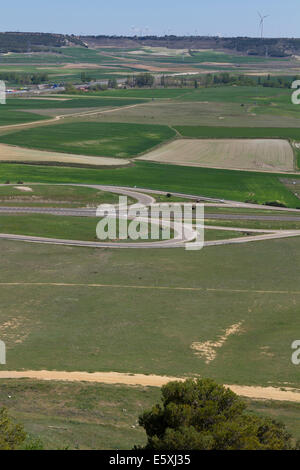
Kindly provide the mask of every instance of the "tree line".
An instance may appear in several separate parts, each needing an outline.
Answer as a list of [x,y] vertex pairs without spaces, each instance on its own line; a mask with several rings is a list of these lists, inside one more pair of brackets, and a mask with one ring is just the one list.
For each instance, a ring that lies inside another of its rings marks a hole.
[[42,84],[48,82],[49,78],[47,74],[48,73],[41,72],[43,73],[29,73],[7,72],[0,72],[0,80],[2,80],[7,82],[11,84],[24,85],[35,85]]
[[[300,76],[288,77],[273,76],[269,75],[263,76],[234,75],[227,72],[211,74],[203,74],[195,76],[176,76],[164,75],[157,77],[148,72],[133,75],[129,75],[122,86],[126,88],[196,88],[224,86],[258,86],[270,88],[291,88],[292,82],[300,79]],[[116,78],[111,78],[104,82],[87,84],[91,79],[85,72],[81,72],[81,81],[86,84],[87,90],[93,92],[100,91],[104,91],[108,89],[115,89],[119,87],[118,82]],[[82,93],[82,90],[75,88],[74,84],[70,83],[65,85],[65,93]]]
[[73,35],[67,35],[46,33],[2,32],[0,35],[0,53],[14,52],[18,53],[29,52],[48,51],[55,47],[56,48],[72,44],[83,46],[83,42],[77,37]]

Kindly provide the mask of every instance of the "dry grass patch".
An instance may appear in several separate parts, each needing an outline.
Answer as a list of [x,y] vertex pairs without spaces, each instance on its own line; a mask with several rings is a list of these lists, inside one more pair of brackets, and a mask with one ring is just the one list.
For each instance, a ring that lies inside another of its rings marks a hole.
[[89,156],[81,155],[67,154],[56,152],[35,150],[2,144],[0,144],[0,161],[12,162],[38,162],[45,163],[50,162],[55,163],[78,164],[82,165],[105,166],[115,166],[126,165],[130,162],[127,160],[114,158]]
[[288,141],[279,139],[183,139],[181,140],[176,140],[144,155],[141,159],[159,162],[170,163],[179,165],[207,167],[262,171],[288,172],[294,170],[294,157],[293,150]]

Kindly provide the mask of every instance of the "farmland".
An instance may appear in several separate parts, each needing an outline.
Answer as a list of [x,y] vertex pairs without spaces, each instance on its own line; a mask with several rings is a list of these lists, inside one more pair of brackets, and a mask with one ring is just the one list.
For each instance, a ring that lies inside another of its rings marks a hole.
[[6,105],[8,110],[12,109],[15,110],[25,110],[32,109],[39,110],[52,109],[85,108],[119,107],[141,103],[141,100],[131,99],[119,99],[109,98],[101,99],[100,97],[94,98],[79,97],[77,98],[71,98],[45,99],[40,99],[34,98],[29,99],[23,98],[9,98]]
[[[284,104],[278,104],[278,107],[264,106],[260,105],[254,110],[252,105],[242,107],[240,103],[236,102],[194,101],[186,101],[158,99],[154,99],[154,101],[140,104],[131,108],[121,108],[113,113],[103,113],[93,117],[86,116],[85,120],[93,120],[109,122],[126,122],[152,124],[154,122],[158,124],[177,126],[232,127],[267,128],[298,128],[299,124],[297,109],[292,108],[292,111],[286,112]],[[132,90],[123,90],[126,92]]]
[[[0,108],[0,235],[6,234],[98,243],[96,228],[99,218],[89,211],[101,203],[116,204],[122,186],[143,192],[163,202],[195,202],[202,197],[213,198],[205,207],[206,217],[205,240],[210,245],[199,251],[190,252],[180,248],[127,247],[119,250],[114,239],[110,247],[87,247],[47,244],[0,239],[1,282],[0,337],[7,345],[7,365],[0,365],[0,371],[47,371],[53,373],[87,372],[141,374],[149,380],[154,375],[164,377],[210,377],[224,384],[257,387],[273,387],[284,392],[289,388],[300,390],[298,369],[291,362],[291,346],[299,328],[299,233],[293,233],[293,238],[253,241],[255,235],[265,235],[264,230],[299,230],[300,176],[296,163],[299,156],[300,128],[298,109],[290,103],[290,89],[258,86],[185,86],[184,81],[175,88],[160,86],[160,73],[201,73],[230,70],[232,74],[279,73],[285,65],[292,77],[296,72],[295,59],[256,57],[220,52],[140,47],[123,49],[68,47],[49,53],[11,54],[3,57],[2,67],[34,73],[46,71],[52,82],[83,82],[82,71],[91,79],[117,78],[147,70],[157,75],[154,88],[111,89],[86,92],[51,94],[8,99],[6,107]],[[67,382],[0,378],[0,400],[34,437],[40,436],[46,448],[126,449],[145,442],[145,434],[137,425],[138,413],[158,400],[159,388],[82,382]],[[299,404],[249,401],[251,412],[279,418],[299,437]],[[63,185],[71,183],[114,186],[106,191],[95,188]],[[228,216],[228,220],[219,220],[218,215]],[[231,238],[236,244],[224,244]],[[210,242],[225,243],[215,247]],[[76,217],[69,213],[78,210]]]
[[294,171],[294,156],[292,148],[287,141],[266,139],[236,140],[232,139],[196,140],[186,140],[174,141],[139,158],[146,160],[190,166],[242,169],[249,170],[274,171]]
[[5,106],[0,106],[0,126],[14,125],[39,121],[46,120],[47,116],[56,115],[61,115],[77,111],[96,108],[102,109],[118,108],[124,106],[128,106],[142,103],[142,100],[126,99],[95,99],[80,97],[76,99],[42,99],[8,98]]
[[[25,73],[34,73],[47,72],[51,81],[80,81],[81,71],[84,70],[89,77],[95,80],[123,77],[137,71],[155,71],[165,73],[185,72],[187,68],[191,71],[196,72],[216,70],[216,67],[226,70],[236,71],[236,66],[240,66],[243,71],[261,70],[262,65],[271,72],[277,73],[282,62],[277,59],[256,57],[245,57],[237,55],[218,53],[211,51],[199,51],[192,56],[187,49],[174,54],[174,50],[167,49],[162,53],[156,54],[157,48],[147,48],[139,47],[132,49],[124,49],[100,47],[96,49],[79,47],[66,47],[62,48],[53,48],[51,52],[21,53],[12,53],[3,56],[1,62],[6,71],[17,71]],[[283,60],[285,67],[293,70],[294,60]]]
[[70,153],[55,152],[35,150],[27,148],[18,147],[11,145],[0,144],[0,161],[4,162],[8,162],[50,164],[57,164],[85,166],[97,166],[101,167],[106,166],[120,166],[128,164],[129,162],[127,159],[100,157],[94,157],[83,155],[77,155]]
[[124,168],[108,169],[104,170],[51,167],[46,167],[3,163],[1,166],[3,177],[2,183],[9,179],[14,184],[20,179],[25,182],[48,183],[77,183],[117,185],[133,187],[137,184],[141,187],[158,190],[178,192],[239,201],[253,200],[262,204],[271,201],[280,201],[289,207],[295,208],[299,207],[299,199],[280,182],[281,175],[258,172],[248,172],[232,170],[221,170],[206,168],[195,168],[138,161],[134,166]]
[[54,126],[44,126],[37,129],[31,129],[5,135],[0,137],[0,141],[5,143],[33,148],[93,156],[124,157],[130,157],[141,153],[158,144],[175,136],[175,132],[168,127],[153,125],[151,126],[124,124],[93,123],[77,122],[75,123],[66,123]]
[[4,109],[1,106],[0,111],[0,126],[8,125],[12,125],[32,122],[33,121],[40,121],[46,119],[46,117],[33,113],[18,111],[11,109],[12,110]]
[[181,135],[185,137],[196,138],[251,138],[256,139],[263,138],[274,138],[289,139],[300,140],[300,129],[296,128],[271,128],[233,127],[229,128],[225,127],[185,126],[176,126],[176,128]]

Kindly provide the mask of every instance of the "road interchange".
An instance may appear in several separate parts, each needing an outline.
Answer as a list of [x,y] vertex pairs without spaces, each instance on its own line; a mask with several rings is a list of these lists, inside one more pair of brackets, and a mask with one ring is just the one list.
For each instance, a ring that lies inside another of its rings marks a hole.
[[[191,242],[196,238],[196,232],[187,229],[183,231],[183,235],[181,239],[177,237],[165,240],[138,242],[119,242],[85,241],[11,234],[0,233],[0,239],[25,242],[95,248],[175,248],[184,247],[186,243]],[[283,230],[273,230],[205,225],[205,229],[236,231],[250,234],[245,236],[212,241],[205,241],[204,246],[210,246],[245,243],[264,240],[287,238],[300,236],[300,230],[295,229]],[[235,214],[218,214],[205,212],[205,219],[236,220],[277,221],[300,221],[300,211],[292,209],[268,206],[262,208],[273,211],[275,215]],[[97,217],[96,208],[62,208],[40,207],[18,207],[0,206],[0,214],[42,214],[78,217]],[[154,194],[166,195],[166,192],[139,188],[131,188],[115,186],[91,184],[73,184],[69,183],[62,186],[80,186],[106,191],[135,199],[137,205],[149,207],[155,203]],[[229,208],[262,209],[260,205],[221,200],[199,196],[179,193],[171,193],[175,196],[206,204],[206,209],[209,211],[209,207],[216,206]],[[170,227],[177,233],[176,222],[169,222],[161,221],[161,225]],[[289,216],[290,211],[299,215]],[[281,214],[287,211],[287,216]],[[275,213],[280,210],[280,215]],[[121,217],[122,213],[116,213]]]

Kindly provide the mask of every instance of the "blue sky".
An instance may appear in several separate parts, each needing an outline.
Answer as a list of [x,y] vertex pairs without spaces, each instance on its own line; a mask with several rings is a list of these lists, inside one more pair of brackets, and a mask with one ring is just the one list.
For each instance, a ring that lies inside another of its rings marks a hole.
[[16,0],[1,6],[0,31],[34,31],[81,34],[123,34],[130,35],[134,33],[169,34],[187,34],[237,36],[258,36],[258,19],[257,10],[270,15],[265,21],[265,37],[281,36],[300,37],[300,0],[148,0],[52,0]]

